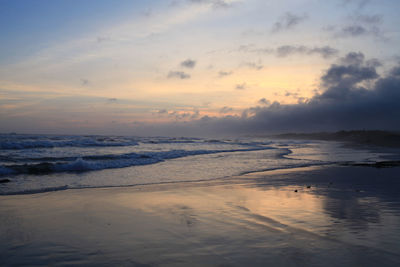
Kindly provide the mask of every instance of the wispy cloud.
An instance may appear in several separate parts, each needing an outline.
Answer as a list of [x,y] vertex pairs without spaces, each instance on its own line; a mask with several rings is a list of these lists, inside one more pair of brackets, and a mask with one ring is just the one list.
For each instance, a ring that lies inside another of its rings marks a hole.
[[80,78],[80,82],[82,86],[88,86],[89,84],[89,80],[87,79],[82,78],[81,80]]
[[221,108],[219,112],[219,113],[224,114],[229,113],[233,111],[233,108],[226,106],[225,106]]
[[235,87],[236,90],[244,90],[248,88],[247,84],[246,83],[242,83],[240,84],[236,84]]
[[118,101],[118,99],[116,98],[108,98],[107,101],[109,103],[114,103]]
[[168,111],[165,109],[160,109],[162,110],[158,110],[157,113],[160,114],[168,114]]
[[369,0],[341,0],[343,6],[347,6],[351,4],[355,5],[358,9],[361,9],[368,5],[371,1]]
[[182,67],[189,68],[191,69],[195,67],[196,63],[196,61],[191,59],[187,59],[183,61],[180,64]]
[[295,14],[288,12],[283,15],[274,23],[272,28],[272,32],[278,32],[291,29],[293,28],[297,25],[304,21],[308,18],[308,14]]
[[274,55],[278,57],[287,57],[293,55],[318,55],[324,58],[329,58],[337,56],[339,52],[339,50],[330,46],[318,46],[310,47],[303,45],[285,45],[279,46],[275,48],[258,48],[254,46],[243,46],[243,45],[239,47],[238,51],[242,52]]
[[378,39],[383,40],[387,40],[387,38],[381,29],[381,25],[383,21],[383,16],[378,14],[372,15],[358,14],[347,17],[347,22],[341,25],[331,25],[323,28],[326,32],[331,32],[335,38],[347,38],[351,37],[372,36]]
[[286,57],[293,54],[301,54],[310,55],[317,54],[323,57],[324,58],[328,58],[333,57],[337,55],[339,51],[329,46],[319,47],[314,47],[312,48],[304,46],[298,46],[284,45],[286,46],[281,46],[276,49],[276,55],[280,57]]
[[271,102],[265,98],[261,98],[258,102],[258,104],[262,105],[266,105],[266,106],[271,104]]
[[231,71],[219,71],[218,74],[219,77],[223,77],[232,75],[234,73]]
[[212,6],[212,7],[217,9],[220,8],[231,8],[233,5],[233,1],[225,0],[188,0],[189,3],[198,4],[206,4]]
[[257,70],[261,70],[265,67],[260,63],[262,62],[244,62],[240,65],[243,66],[244,66],[251,69]]
[[188,74],[182,71],[170,71],[167,76],[168,78],[172,78],[187,79],[191,78],[192,77]]

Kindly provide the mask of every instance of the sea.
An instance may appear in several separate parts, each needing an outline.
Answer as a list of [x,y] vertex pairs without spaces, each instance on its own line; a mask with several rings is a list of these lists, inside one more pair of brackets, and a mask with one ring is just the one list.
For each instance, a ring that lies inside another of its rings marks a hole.
[[206,138],[147,137],[84,135],[39,135],[17,134],[0,134],[0,195],[27,194],[70,189],[116,187],[222,179],[254,172],[321,165],[364,163],[383,161],[391,157],[390,153],[362,148],[353,148],[340,143],[308,140],[274,140],[270,138],[259,138],[251,137],[210,139]]

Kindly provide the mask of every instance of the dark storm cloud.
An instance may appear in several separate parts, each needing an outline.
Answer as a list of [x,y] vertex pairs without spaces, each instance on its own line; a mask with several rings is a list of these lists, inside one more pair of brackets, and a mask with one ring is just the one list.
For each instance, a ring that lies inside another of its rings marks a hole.
[[273,26],[272,29],[273,32],[277,32],[294,28],[297,25],[307,19],[308,16],[305,14],[299,15],[288,12],[287,12],[276,21]]
[[227,116],[220,118],[206,116],[186,124],[164,125],[164,129],[169,135],[176,131],[180,133],[201,135],[220,134],[230,135],[241,134],[255,134],[287,132],[335,131],[339,130],[362,129],[400,130],[400,64],[392,69],[382,76],[377,73],[378,64],[373,64],[374,60],[366,60],[362,53],[350,53],[335,64],[331,65],[321,77],[320,93],[305,101],[301,101],[297,104],[282,104],[275,102],[271,104],[261,99],[258,104],[269,104],[254,107],[244,110],[242,116]]
[[253,117],[246,120],[238,118],[236,122],[250,132],[257,131],[300,131],[354,129],[378,129],[399,130],[400,102],[400,66],[393,68],[388,75],[380,78],[375,65],[364,59],[364,55],[360,53],[350,53],[337,64],[332,65],[321,78],[322,92],[304,103],[293,105],[274,105],[258,110]]
[[183,61],[179,64],[183,67],[188,68],[194,68],[196,64],[196,61],[191,59],[188,59]]
[[167,76],[169,78],[174,78],[185,79],[189,79],[191,76],[188,74],[184,72],[180,71],[170,71]]

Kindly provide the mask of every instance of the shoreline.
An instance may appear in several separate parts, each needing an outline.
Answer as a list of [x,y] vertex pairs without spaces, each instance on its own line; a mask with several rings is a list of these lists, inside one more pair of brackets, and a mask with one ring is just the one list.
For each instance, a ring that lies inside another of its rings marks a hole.
[[22,192],[13,192],[4,194],[0,194],[0,197],[5,196],[30,195],[34,195],[44,193],[55,192],[69,190],[77,190],[100,189],[104,189],[111,188],[109,189],[144,187],[150,187],[165,186],[179,184],[187,184],[216,183],[214,184],[223,183],[229,181],[233,182],[237,179],[242,179],[249,175],[271,175],[294,172],[296,171],[309,170],[317,168],[321,168],[329,166],[341,166],[330,163],[325,164],[316,164],[307,166],[303,166],[299,167],[298,166],[292,167],[282,168],[263,170],[259,170],[248,172],[242,174],[225,177],[211,179],[207,179],[188,181],[173,181],[152,183],[140,184],[125,185],[109,186],[101,186],[75,187],[61,186],[53,188],[27,190]]
[[109,189],[128,188],[141,188],[140,190],[145,187],[162,187],[162,186],[186,184],[190,187],[190,184],[199,184],[203,183],[212,184],[222,184],[228,182],[234,182],[237,180],[243,179],[249,176],[273,176],[279,174],[287,174],[299,171],[303,172],[308,171],[332,167],[364,167],[380,169],[381,168],[391,168],[400,167],[400,161],[386,160],[385,161],[366,163],[325,163],[302,166],[298,166],[283,168],[260,170],[253,171],[227,177],[187,181],[173,181],[153,183],[125,185],[109,186],[68,187],[68,185],[51,188],[40,189],[36,190],[34,189],[21,192],[13,192],[4,194],[0,194],[0,197],[24,195],[32,195],[69,190]]

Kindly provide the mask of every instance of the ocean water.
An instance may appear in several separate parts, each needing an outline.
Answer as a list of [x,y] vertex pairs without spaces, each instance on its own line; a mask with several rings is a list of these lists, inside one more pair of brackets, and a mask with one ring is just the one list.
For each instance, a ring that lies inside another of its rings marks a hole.
[[0,184],[0,195],[32,193],[77,188],[111,187],[219,179],[252,172],[291,168],[306,166],[361,162],[373,162],[383,160],[387,154],[358,149],[347,148],[338,143],[315,141],[271,140],[264,138],[213,139],[153,137],[97,136],[24,135],[13,134],[1,134],[0,139],[0,179],[10,181]]

